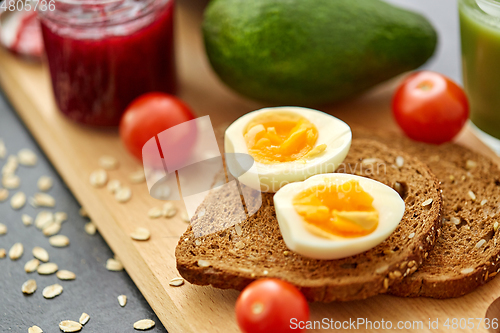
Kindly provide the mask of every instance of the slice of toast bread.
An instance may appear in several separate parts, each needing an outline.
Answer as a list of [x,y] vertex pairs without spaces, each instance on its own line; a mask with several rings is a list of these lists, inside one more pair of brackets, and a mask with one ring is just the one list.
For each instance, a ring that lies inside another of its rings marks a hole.
[[[319,260],[307,258],[289,250],[282,239],[273,204],[273,194],[262,193],[262,206],[257,212],[239,224],[205,236],[195,237],[193,231],[223,220],[216,218],[225,210],[230,210],[239,204],[241,198],[237,190],[213,190],[200,207],[187,230],[181,237],[175,251],[178,272],[188,281],[194,284],[241,290],[247,285],[258,278],[271,277],[286,280],[299,288],[309,301],[345,301],[365,298],[387,292],[388,287],[415,272],[433,246],[438,233],[442,205],[439,183],[427,166],[418,160],[371,140],[354,140],[341,171],[370,177],[391,186],[395,186],[405,199],[406,207],[404,217],[396,230],[387,240],[370,250],[352,257],[336,260]],[[393,167],[398,156],[403,156],[406,162],[401,168]],[[376,172],[377,162],[387,167]],[[430,198],[433,202],[425,207],[421,204]]]
[[500,270],[500,236],[497,230],[500,219],[500,172],[496,164],[486,157],[457,144],[449,143],[438,146],[414,142],[396,133],[354,128],[354,137],[375,139],[390,146],[404,151],[428,164],[441,183],[443,202],[443,220],[442,233],[435,246],[422,266],[410,277],[391,286],[389,293],[400,296],[414,297],[419,296],[438,298],[449,298],[463,295],[492,279]]

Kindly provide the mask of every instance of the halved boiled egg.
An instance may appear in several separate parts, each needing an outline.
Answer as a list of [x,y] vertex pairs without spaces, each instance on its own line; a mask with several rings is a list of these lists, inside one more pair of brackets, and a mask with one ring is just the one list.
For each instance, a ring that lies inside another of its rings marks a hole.
[[288,248],[304,256],[317,259],[337,259],[352,256],[371,249],[386,240],[397,227],[404,214],[405,208],[404,202],[396,191],[381,183],[371,179],[354,175],[335,173],[314,176],[304,181],[289,184],[280,189],[274,196],[274,204],[281,233]]
[[[297,107],[278,107],[263,109],[251,112],[241,117],[229,126],[225,134],[225,152],[249,154],[254,159],[256,167],[247,171],[248,183],[244,175],[238,178],[244,184],[264,192],[275,192],[286,184],[307,179],[313,175],[332,172],[343,162],[350,148],[352,134],[348,125],[342,121],[326,113],[312,109]],[[258,174],[259,184],[254,184],[255,177],[254,173]]]

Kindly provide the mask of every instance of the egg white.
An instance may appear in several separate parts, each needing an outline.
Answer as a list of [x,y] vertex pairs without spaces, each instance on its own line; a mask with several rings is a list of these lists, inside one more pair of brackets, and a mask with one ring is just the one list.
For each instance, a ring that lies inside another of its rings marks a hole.
[[[239,153],[250,154],[244,136],[244,132],[248,124],[256,117],[269,112],[290,112],[304,117],[316,127],[318,132],[318,137],[314,147],[324,144],[328,145],[324,152],[303,161],[294,161],[271,164],[266,164],[255,161],[255,168],[250,169],[247,173],[238,178],[243,184],[264,192],[275,192],[288,183],[302,181],[314,175],[332,172],[343,162],[349,150],[352,139],[351,128],[344,122],[335,117],[320,111],[301,107],[277,107],[273,108],[266,108],[251,112],[239,118],[229,126],[225,133],[225,153]],[[256,175],[259,180],[256,185]]]
[[[309,258],[330,260],[348,257],[364,252],[378,245],[388,238],[397,227],[403,217],[406,205],[397,192],[384,184],[368,178],[346,174],[316,175],[302,182],[289,184],[280,189],[274,196],[274,203],[278,222],[284,241],[289,249]],[[351,238],[339,237],[332,239],[322,238],[310,232],[305,226],[303,217],[297,213],[293,205],[293,198],[299,193],[314,186],[325,184],[325,178],[333,185],[340,185],[350,180],[356,180],[365,192],[369,194],[374,198],[373,205],[379,214],[379,222],[377,228],[370,234],[364,236]]]

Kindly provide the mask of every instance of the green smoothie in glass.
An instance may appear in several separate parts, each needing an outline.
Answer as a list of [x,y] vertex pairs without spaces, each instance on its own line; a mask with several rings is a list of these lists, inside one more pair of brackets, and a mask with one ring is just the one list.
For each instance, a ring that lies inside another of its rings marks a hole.
[[480,130],[500,140],[500,0],[459,0],[459,9],[461,32],[463,75],[465,89],[469,98],[471,110],[471,120]]

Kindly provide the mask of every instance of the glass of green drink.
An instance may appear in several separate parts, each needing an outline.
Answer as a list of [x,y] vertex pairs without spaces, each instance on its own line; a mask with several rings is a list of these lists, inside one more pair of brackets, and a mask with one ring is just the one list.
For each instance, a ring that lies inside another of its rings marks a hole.
[[464,85],[469,99],[471,111],[471,120],[478,135],[500,155],[500,0],[459,0],[459,8],[461,35],[463,72]]

